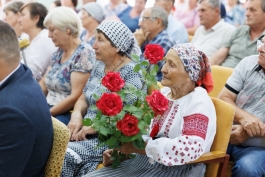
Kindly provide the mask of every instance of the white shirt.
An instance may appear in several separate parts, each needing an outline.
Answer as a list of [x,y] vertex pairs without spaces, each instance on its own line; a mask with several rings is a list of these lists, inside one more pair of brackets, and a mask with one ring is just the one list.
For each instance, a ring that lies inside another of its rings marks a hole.
[[45,74],[46,70],[50,63],[50,60],[53,54],[56,52],[57,48],[52,41],[48,36],[48,31],[47,29],[43,29],[31,42],[31,44],[26,48],[25,53],[27,64],[27,66],[31,69],[33,76],[36,80],[40,80],[43,75]]
[[236,28],[232,25],[227,23],[222,19],[210,29],[206,30],[204,26],[201,25],[196,31],[193,38],[191,42],[196,48],[196,49],[200,50],[205,53],[208,58],[209,58],[220,49],[223,45],[230,37],[232,33]]
[[14,70],[7,76],[1,81],[0,82],[0,86],[13,74],[17,69],[18,71],[19,66],[20,68],[20,63],[15,70]]
[[[153,160],[166,166],[181,165],[196,160],[205,152],[209,152],[216,132],[216,115],[215,108],[205,89],[197,86],[192,92],[176,100],[169,99],[168,110],[159,119],[153,118],[149,129],[151,130],[155,124],[159,123],[159,130],[156,137],[161,137],[154,140],[148,135],[143,135],[143,138],[147,143],[145,150],[148,157]],[[166,97],[171,91],[169,87],[165,87],[161,89],[161,93]]]

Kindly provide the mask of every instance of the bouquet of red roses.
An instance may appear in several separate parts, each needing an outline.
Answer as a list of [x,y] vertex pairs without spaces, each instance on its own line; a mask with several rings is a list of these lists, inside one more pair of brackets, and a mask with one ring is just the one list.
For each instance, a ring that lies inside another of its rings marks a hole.
[[[109,148],[113,148],[114,150],[112,154],[113,166],[114,168],[118,166],[122,160],[126,158],[126,155],[119,152],[114,148],[120,148],[123,143],[132,142],[135,148],[144,149],[145,145],[141,135],[147,134],[152,118],[162,115],[168,108],[168,101],[159,91],[155,90],[148,96],[144,88],[152,86],[158,88],[156,79],[155,79],[158,69],[157,63],[163,59],[164,51],[162,47],[156,44],[150,44],[146,46],[144,56],[148,60],[140,61],[138,55],[132,55],[133,60],[138,63],[134,68],[134,72],[142,71],[144,83],[141,90],[138,89],[132,85],[125,85],[125,81],[121,77],[119,72],[111,72],[107,73],[102,80],[102,85],[106,87],[111,93],[103,93],[101,97],[97,99],[96,105],[93,107],[99,111],[93,120],[89,119],[84,119],[84,125],[93,127],[98,133],[98,137],[101,144],[99,145],[108,145]],[[131,105],[124,105],[125,100],[131,99],[129,98],[137,100]],[[151,132],[151,136],[158,133],[158,129],[153,129]]]

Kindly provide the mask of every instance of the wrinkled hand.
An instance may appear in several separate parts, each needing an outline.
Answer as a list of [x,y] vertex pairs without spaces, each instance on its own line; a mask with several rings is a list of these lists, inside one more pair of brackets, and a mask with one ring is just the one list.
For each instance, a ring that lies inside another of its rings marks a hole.
[[105,167],[111,165],[112,163],[111,159],[111,155],[113,151],[112,149],[107,149],[109,150],[105,150],[103,153],[103,164]]
[[243,128],[247,133],[250,137],[257,136],[264,136],[265,132],[265,124],[259,119],[257,117],[251,116],[252,117],[248,117],[241,121],[240,124],[241,124]]
[[246,131],[245,131],[241,125],[233,125],[232,127],[232,131],[230,137],[229,143],[235,145],[239,145],[246,141],[249,137],[249,136]]
[[86,135],[91,134],[96,134],[97,132],[90,126],[83,126],[81,130],[76,134],[77,135],[72,138],[76,141],[80,141],[88,139],[86,137]]
[[145,32],[144,34],[144,31],[140,28],[141,29],[136,29],[136,32],[135,30],[134,35],[137,41],[139,46],[140,46],[144,43],[148,36],[149,36],[150,32]]
[[69,128],[70,132],[70,140],[73,140],[71,141],[76,140],[73,138],[77,136],[75,135],[79,132],[83,125],[82,120],[83,119],[81,113],[79,113],[73,112],[71,115],[71,119],[67,126]]

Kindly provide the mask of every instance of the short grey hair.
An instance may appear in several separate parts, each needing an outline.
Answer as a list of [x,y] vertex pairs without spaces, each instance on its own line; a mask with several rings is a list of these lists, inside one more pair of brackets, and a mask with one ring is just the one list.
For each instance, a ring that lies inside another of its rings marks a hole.
[[151,17],[155,18],[159,18],[162,19],[162,24],[166,29],[168,25],[168,14],[165,9],[159,6],[155,6],[151,8]]
[[5,5],[3,9],[3,10],[6,14],[7,11],[11,11],[16,14],[19,12],[20,12],[21,7],[25,4],[24,3],[20,1],[12,1],[14,2],[10,2]]
[[212,8],[216,8],[221,9],[221,1],[219,0],[199,0],[198,2],[199,4],[203,2],[204,1],[208,1],[208,2]]
[[70,34],[75,37],[79,37],[81,29],[81,20],[77,14],[73,9],[67,7],[61,6],[62,7],[58,7],[54,8],[51,12],[49,12],[44,21],[44,25],[47,29],[50,23],[60,30],[65,31],[68,29],[70,29]]

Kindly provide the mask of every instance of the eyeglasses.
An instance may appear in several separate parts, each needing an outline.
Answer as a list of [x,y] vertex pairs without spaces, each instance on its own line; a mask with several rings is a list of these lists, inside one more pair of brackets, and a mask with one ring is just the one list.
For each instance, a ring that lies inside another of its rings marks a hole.
[[144,22],[148,20],[148,19],[153,20],[158,19],[155,17],[141,17],[139,20],[139,22]]
[[262,51],[265,52],[265,45],[261,40],[257,40],[257,49],[261,48]]

